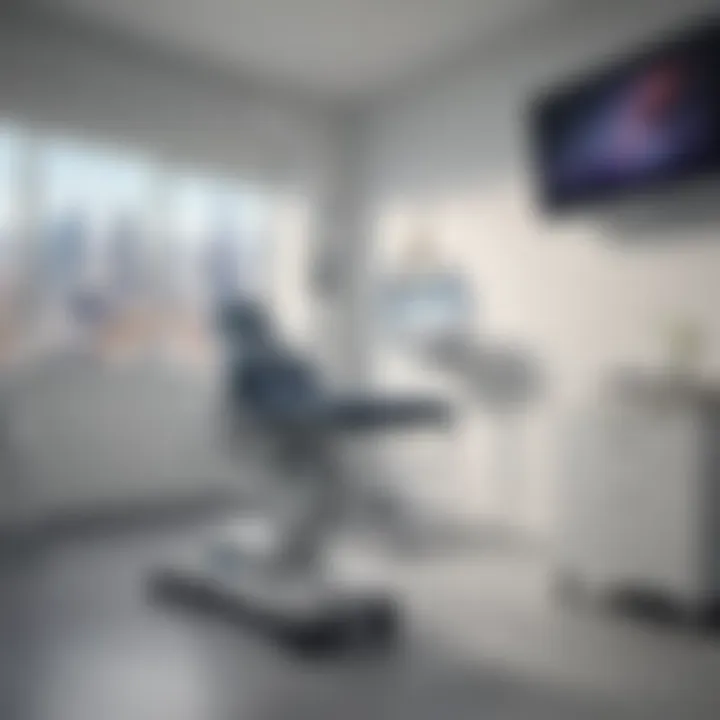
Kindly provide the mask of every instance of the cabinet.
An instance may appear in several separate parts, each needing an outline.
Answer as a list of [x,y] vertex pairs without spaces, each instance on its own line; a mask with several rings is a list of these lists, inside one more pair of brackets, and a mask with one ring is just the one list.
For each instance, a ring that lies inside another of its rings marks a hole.
[[687,606],[701,606],[720,598],[720,390],[696,384],[643,380],[616,389],[576,413],[564,434],[556,557],[559,567],[594,590],[630,589],[661,594]]

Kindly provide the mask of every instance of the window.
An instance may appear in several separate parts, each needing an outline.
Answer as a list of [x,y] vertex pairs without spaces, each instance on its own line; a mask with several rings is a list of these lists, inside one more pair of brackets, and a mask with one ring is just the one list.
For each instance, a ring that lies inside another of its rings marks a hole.
[[21,222],[19,197],[21,164],[24,147],[22,136],[14,127],[0,127],[0,294],[3,298],[3,302],[7,302],[17,282],[21,261],[21,246],[20,242]]
[[131,290],[138,292],[148,280],[146,267],[149,248],[150,203],[153,191],[154,175],[149,163],[111,152],[62,141],[48,141],[39,154],[42,225],[40,247],[44,262],[45,277],[51,288],[66,290],[89,286],[102,288],[117,299]]
[[177,180],[171,198],[169,217],[171,244],[175,249],[171,261],[177,270],[177,289],[183,298],[203,308],[222,300],[237,296],[265,297],[268,288],[271,257],[270,215],[272,211],[270,198],[262,192],[230,183],[199,178],[184,177]]
[[[268,304],[280,321],[281,331],[291,330],[291,341],[307,341],[309,300],[304,282],[308,247],[309,215],[308,204],[269,188],[232,179],[174,171],[163,163],[124,151],[68,138],[21,133],[0,125],[0,305],[19,276],[34,289],[37,322],[32,323],[32,333],[45,338],[95,337],[126,326],[128,317],[151,316],[155,334],[167,338],[184,335],[207,346],[209,314],[219,301],[236,296],[258,298]],[[24,229],[22,213],[32,220]]]
[[8,126],[0,127],[0,358],[4,359],[11,350],[16,347],[22,330],[22,289],[21,285],[23,262],[21,236],[20,186],[21,182],[20,169],[24,148],[22,136],[15,128]]

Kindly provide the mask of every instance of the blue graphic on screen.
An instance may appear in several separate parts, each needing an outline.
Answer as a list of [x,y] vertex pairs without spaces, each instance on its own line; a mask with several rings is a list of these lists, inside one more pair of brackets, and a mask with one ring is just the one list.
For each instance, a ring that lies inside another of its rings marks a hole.
[[559,154],[554,180],[561,186],[566,185],[600,184],[639,177],[660,170],[676,162],[701,154],[711,138],[712,116],[695,91],[685,68],[676,64],[668,64],[653,69],[603,97],[574,132],[569,134]]
[[647,186],[705,171],[720,169],[720,33],[694,38],[664,51],[567,92],[548,97],[540,104],[537,125],[544,198],[553,205],[589,199],[624,189]]
[[440,334],[465,329],[473,320],[475,307],[473,297],[467,280],[462,274],[449,272],[400,275],[388,280],[382,294],[379,310],[383,326],[390,335],[420,338],[426,338]]

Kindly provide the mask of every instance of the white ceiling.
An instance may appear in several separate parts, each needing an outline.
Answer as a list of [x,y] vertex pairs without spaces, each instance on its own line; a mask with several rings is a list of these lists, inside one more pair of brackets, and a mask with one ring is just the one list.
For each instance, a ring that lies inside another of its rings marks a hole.
[[551,0],[33,0],[33,4],[135,39],[139,39],[221,68],[331,95],[347,97],[372,93],[442,60],[477,38],[490,37],[505,25],[546,4]]

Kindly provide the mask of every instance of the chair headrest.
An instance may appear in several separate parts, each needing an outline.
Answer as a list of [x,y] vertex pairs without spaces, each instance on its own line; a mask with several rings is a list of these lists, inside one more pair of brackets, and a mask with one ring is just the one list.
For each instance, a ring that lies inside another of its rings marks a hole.
[[221,334],[232,343],[238,342],[250,347],[267,344],[271,341],[273,335],[270,321],[266,311],[259,303],[247,301],[234,301],[223,305],[220,309],[218,315],[218,324]]

